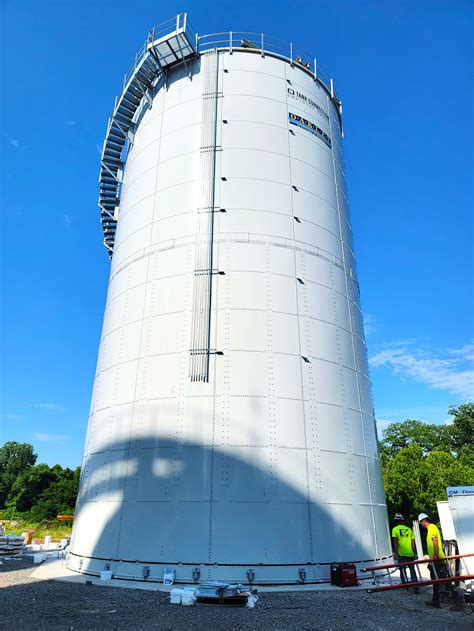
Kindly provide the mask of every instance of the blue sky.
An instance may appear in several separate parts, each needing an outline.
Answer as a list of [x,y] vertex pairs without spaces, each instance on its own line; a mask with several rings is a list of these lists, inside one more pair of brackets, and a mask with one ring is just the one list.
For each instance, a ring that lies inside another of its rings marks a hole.
[[2,5],[3,108],[1,141],[2,161],[2,408],[0,440],[32,441],[42,461],[76,467],[81,458],[110,266],[102,241],[97,204],[99,156],[108,117],[123,76],[150,27],[186,9],[198,33],[235,30],[263,32],[291,41],[314,54],[333,76],[343,104],[350,197],[376,410],[380,426],[409,417],[439,423],[446,421],[448,406],[473,399],[473,263],[471,249],[473,233],[473,95],[472,50],[473,4],[467,0],[368,1],[328,0],[313,2],[169,2],[165,6],[151,1],[4,1]]

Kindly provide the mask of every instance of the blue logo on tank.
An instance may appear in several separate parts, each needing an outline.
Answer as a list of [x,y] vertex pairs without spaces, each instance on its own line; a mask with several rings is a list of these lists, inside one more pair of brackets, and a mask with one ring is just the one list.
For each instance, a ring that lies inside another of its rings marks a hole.
[[327,146],[331,147],[332,145],[330,137],[318,126],[307,119],[301,116],[294,114],[290,112],[288,115],[288,119],[291,124],[298,126],[308,131],[322,140]]

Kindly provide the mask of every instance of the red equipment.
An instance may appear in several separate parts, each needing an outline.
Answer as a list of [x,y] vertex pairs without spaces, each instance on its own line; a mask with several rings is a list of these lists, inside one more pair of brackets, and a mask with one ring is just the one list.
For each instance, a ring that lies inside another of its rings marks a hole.
[[355,586],[358,584],[356,568],[355,564],[336,564],[331,566],[330,570],[331,578],[331,584],[342,587],[346,587]]

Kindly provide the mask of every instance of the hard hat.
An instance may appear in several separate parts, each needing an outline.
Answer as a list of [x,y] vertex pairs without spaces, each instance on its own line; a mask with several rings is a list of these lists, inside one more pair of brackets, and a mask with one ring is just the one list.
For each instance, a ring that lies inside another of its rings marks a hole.
[[425,513],[420,513],[418,516],[418,521],[420,522],[425,519],[429,519],[429,516]]
[[400,513],[396,513],[394,516],[394,520],[401,521],[405,520],[404,519],[404,516]]

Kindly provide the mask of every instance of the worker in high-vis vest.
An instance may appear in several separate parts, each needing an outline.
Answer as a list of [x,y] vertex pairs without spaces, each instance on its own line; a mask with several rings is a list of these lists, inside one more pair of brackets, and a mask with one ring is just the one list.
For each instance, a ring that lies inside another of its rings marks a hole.
[[[392,529],[392,543],[395,562],[401,564],[411,562],[416,559],[416,547],[414,534],[411,528],[404,523],[404,516],[400,513],[396,513],[394,517],[395,526]],[[399,567],[401,583],[409,583],[407,575],[407,567]],[[409,569],[411,582],[417,582],[417,574],[414,566],[410,564]],[[415,587],[413,592],[418,593],[419,589]]]
[[[421,526],[427,530],[426,540],[427,554],[432,561],[429,565],[431,579],[434,580],[448,577],[448,571],[445,559],[445,555],[442,546],[442,541],[440,533],[436,525],[432,523],[429,517],[426,513],[419,513],[418,520]],[[432,600],[425,603],[429,606],[436,608],[440,608],[440,583],[433,583],[433,589]]]

